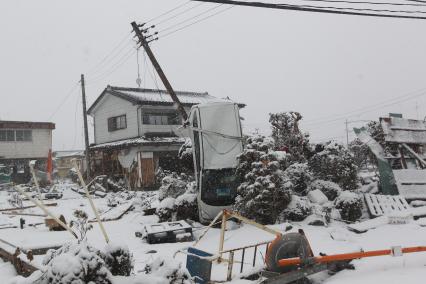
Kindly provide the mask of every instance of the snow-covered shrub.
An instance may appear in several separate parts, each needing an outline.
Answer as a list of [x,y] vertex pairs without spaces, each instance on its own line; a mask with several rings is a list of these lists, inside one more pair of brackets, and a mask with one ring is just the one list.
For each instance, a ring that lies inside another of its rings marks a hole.
[[335,199],[335,206],[339,211],[342,219],[346,221],[353,222],[358,220],[362,215],[362,211],[363,205],[362,198],[357,194],[353,192],[348,191],[344,191]]
[[317,145],[315,154],[309,159],[308,163],[311,170],[316,178],[319,179],[333,181],[346,190],[353,190],[357,188],[357,167],[355,164],[353,157],[347,149],[343,145],[332,142],[329,142],[324,145]]
[[76,231],[77,231],[79,239],[79,242],[86,240],[86,238],[87,232],[93,228],[92,224],[88,223],[88,216],[86,212],[82,210],[76,210],[72,213],[75,219],[70,221],[70,227]]
[[178,174],[174,172],[169,175],[165,176],[162,180],[161,186],[159,189],[158,193],[158,197],[160,201],[168,197],[173,198],[175,198],[185,193],[187,189],[188,183],[192,182],[192,177],[189,176],[183,173],[179,174]]
[[319,180],[314,180],[310,185],[310,190],[319,190],[325,194],[327,196],[328,200],[333,201],[340,194],[342,190],[339,185],[331,181]]
[[133,270],[134,266],[134,262],[133,255],[129,249],[126,245],[110,244],[105,247],[104,251],[103,258],[107,267],[112,274],[113,275],[129,276]]
[[300,120],[302,119],[302,115],[297,112],[284,112],[280,113],[270,114],[269,122],[271,123],[272,129],[272,137],[275,143],[275,149],[284,151],[290,154],[290,158],[289,159],[293,162],[304,162],[309,154],[309,135],[301,132],[298,125]]
[[45,265],[45,270],[38,283],[43,284],[80,284],[87,283],[112,284],[111,273],[108,269],[102,257],[102,253],[98,250],[84,242],[79,243],[81,244],[67,244],[57,250],[49,250],[43,260],[43,265]]
[[156,212],[161,222],[172,221],[176,221],[189,219],[191,220],[198,221],[198,210],[196,188],[195,181],[188,184],[185,192],[176,198],[171,197],[167,197],[161,201],[157,208]]
[[307,195],[308,198],[312,203],[321,205],[328,202],[329,201],[327,197],[323,192],[318,189],[314,189],[316,190],[310,190]]
[[190,139],[187,139],[183,145],[181,147],[178,152],[178,157],[180,164],[185,172],[192,173],[194,172],[193,154],[192,147],[192,143]]
[[176,198],[175,203],[176,212],[176,216],[175,217],[176,221],[189,219],[191,220],[198,221],[199,216],[198,215],[197,194],[193,193],[186,193]]
[[282,213],[280,217],[280,221],[290,220],[291,221],[298,221],[296,222],[302,221],[312,213],[312,205],[309,200],[305,197],[300,197],[296,195],[292,195],[291,201],[287,207]]
[[145,266],[144,270],[145,274],[164,279],[164,282],[158,282],[158,283],[181,284],[191,284],[195,283],[186,269],[186,268],[182,267],[181,263],[176,261],[172,259],[167,259],[158,257],[153,261]]
[[311,173],[307,164],[305,163],[294,163],[287,168],[284,172],[283,176],[284,182],[284,187],[289,190],[293,193],[299,195],[306,195],[308,191],[308,184],[312,181],[313,177]]
[[159,221],[162,222],[172,221],[173,214],[176,210],[175,205],[175,198],[168,197],[163,199],[157,207],[156,211],[156,215],[159,217]]
[[237,194],[234,209],[244,216],[263,224],[268,224],[275,223],[278,216],[290,201],[290,192],[283,187],[283,173],[280,167],[285,159],[282,155],[275,154],[272,148],[272,141],[262,136],[256,136],[247,138],[248,145],[242,154],[238,157],[239,161],[236,172],[240,179],[245,181],[237,188]]

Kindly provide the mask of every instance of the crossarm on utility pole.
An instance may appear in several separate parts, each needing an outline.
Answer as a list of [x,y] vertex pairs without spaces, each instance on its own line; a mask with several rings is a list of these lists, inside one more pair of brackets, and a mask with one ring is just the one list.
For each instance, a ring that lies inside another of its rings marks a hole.
[[177,108],[182,117],[184,121],[188,119],[188,116],[182,104],[173,89],[171,85],[161,67],[158,62],[149,46],[147,41],[144,35],[143,35],[136,22],[132,22],[131,24],[136,35],[149,58],[157,72],[165,87],[171,97],[173,101],[177,106]]

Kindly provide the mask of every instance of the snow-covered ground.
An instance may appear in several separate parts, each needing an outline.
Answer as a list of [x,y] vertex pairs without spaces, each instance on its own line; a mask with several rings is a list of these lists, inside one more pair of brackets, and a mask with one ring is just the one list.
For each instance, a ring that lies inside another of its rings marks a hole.
[[[426,228],[421,226],[422,222],[413,222],[400,225],[386,224],[362,234],[357,234],[348,230],[346,224],[335,221],[327,227],[310,226],[305,223],[293,223],[291,231],[304,230],[316,255],[320,253],[332,254],[367,250],[388,249],[392,246],[426,246]],[[336,283],[353,284],[401,283],[408,284],[426,283],[426,253],[415,253],[396,257],[386,256],[362,259],[353,261],[356,269],[342,271],[333,276],[329,276],[325,273],[320,273],[312,277],[314,283],[334,284]],[[147,263],[159,256],[169,259],[174,258],[185,266],[186,260],[186,255],[177,252],[194,244],[192,242],[160,244],[150,245],[135,236],[135,232],[141,230],[145,224],[157,223],[159,219],[155,216],[144,216],[142,212],[135,210],[125,215],[120,220],[103,223],[112,242],[125,243],[133,254],[135,259],[135,273],[141,273]],[[74,239],[68,231],[50,232],[44,224],[44,218],[37,216],[19,216],[4,214],[0,214],[0,227],[4,224],[8,226],[16,226],[18,228],[0,229],[0,246],[10,250],[14,248],[2,242],[2,240],[25,249],[52,246],[59,246]],[[225,236],[225,249],[244,246],[259,242],[272,240],[275,236],[248,225],[232,226]],[[64,199],[43,202],[48,203],[58,202],[58,206],[47,208],[55,214],[64,215],[67,221],[71,220],[73,211],[77,209],[83,210],[88,213],[90,219],[95,218],[87,199],[64,186]],[[196,247],[215,254],[219,245],[219,229],[211,229]],[[123,204],[111,209],[107,205],[107,198],[95,198],[95,204],[105,216],[115,216],[134,200],[123,200]],[[254,250],[246,250],[244,274],[254,269],[260,269],[263,265],[264,247],[260,247],[255,268],[250,267]],[[98,225],[93,222],[94,228],[88,234],[88,242],[101,250],[106,245]],[[16,275],[12,265],[8,263],[0,262],[0,283],[10,283]],[[212,274],[213,280],[224,281],[226,277],[226,264],[215,265]],[[233,283],[255,283],[257,281],[239,280],[240,264],[235,264]],[[12,207],[7,201],[9,194],[3,190],[0,194],[0,209]],[[278,230],[284,231],[290,225],[287,223],[270,226]],[[44,214],[39,208],[32,208],[22,212],[34,214]],[[39,268],[44,256],[36,256],[32,263]],[[25,219],[26,225],[22,231],[19,227],[19,221],[21,217]],[[204,229],[196,229],[195,235],[200,236]],[[241,255],[237,253],[234,258],[239,262]],[[43,223],[34,227],[28,225],[36,223]],[[118,284],[128,282],[117,279]],[[142,280],[133,283],[150,283]],[[23,206],[31,204],[26,200]]]

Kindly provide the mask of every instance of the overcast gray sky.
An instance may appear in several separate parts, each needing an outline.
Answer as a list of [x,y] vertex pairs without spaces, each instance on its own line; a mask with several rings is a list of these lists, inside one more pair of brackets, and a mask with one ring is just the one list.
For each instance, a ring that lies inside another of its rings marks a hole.
[[[222,97],[228,96],[237,101],[246,103],[244,127],[248,132],[258,128],[264,133],[269,133],[268,113],[291,110],[300,111],[304,117],[303,130],[310,132],[313,141],[323,141],[331,137],[344,142],[345,130],[344,121],[374,119],[389,112],[402,112],[406,117],[423,119],[426,114],[426,82],[425,77],[426,55],[426,20],[403,20],[320,14],[244,7],[235,7],[206,20],[163,38],[151,45],[175,90],[206,91],[215,96]],[[82,72],[88,75],[87,97],[90,105],[107,85],[136,87],[137,67],[135,55],[119,65],[134,45],[130,40],[121,41],[131,32],[130,21],[144,22],[186,1],[182,0],[90,0],[59,1],[55,0],[1,0],[0,6],[1,45],[0,60],[0,120],[17,120],[50,121],[57,123],[54,133],[54,150],[82,148],[81,92],[76,85]],[[162,30],[215,6],[211,4],[203,4],[174,19],[158,25],[157,30]],[[153,88],[155,84],[144,67],[141,53],[141,74],[147,76],[143,86]],[[97,65],[120,42],[119,48],[115,50],[116,58]],[[393,99],[409,94],[406,101]],[[192,3],[185,6],[181,11],[197,4]],[[209,14],[224,9],[223,5]],[[168,16],[152,21],[159,22]],[[69,93],[67,100],[58,108]],[[147,65],[151,73],[153,67]]]

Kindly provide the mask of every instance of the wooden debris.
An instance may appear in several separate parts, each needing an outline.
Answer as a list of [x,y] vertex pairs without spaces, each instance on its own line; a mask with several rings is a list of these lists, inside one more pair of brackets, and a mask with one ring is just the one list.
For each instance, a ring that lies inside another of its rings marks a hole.
[[[67,230],[55,220],[56,219],[50,218],[46,218],[45,221],[46,226],[48,227],[50,231],[64,231]],[[67,224],[64,216],[62,215],[60,215],[59,220],[63,222],[65,224]]]
[[410,207],[404,197],[397,195],[383,195],[369,194],[365,194],[364,197],[370,214],[372,218],[390,214],[397,212],[404,212],[410,209]]
[[[28,209],[38,207],[37,205],[33,205],[29,206],[26,206],[19,208],[14,207],[16,208],[14,208],[0,209],[0,212],[10,211],[14,211],[19,210]],[[52,203],[48,204],[42,204],[47,207],[57,206],[57,203]]]

